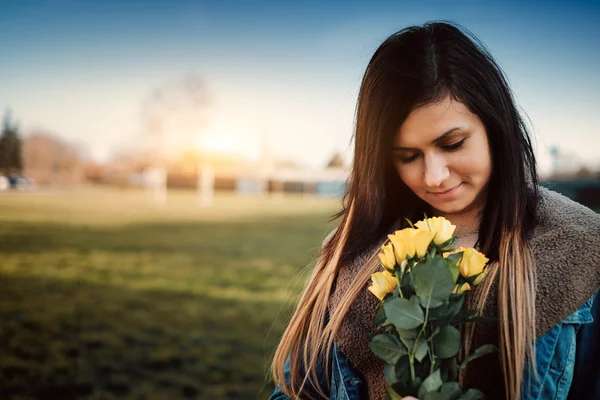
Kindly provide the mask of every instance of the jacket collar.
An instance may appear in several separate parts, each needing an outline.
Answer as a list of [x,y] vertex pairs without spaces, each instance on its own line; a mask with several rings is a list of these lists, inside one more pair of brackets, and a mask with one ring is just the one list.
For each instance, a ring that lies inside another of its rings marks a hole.
[[[575,311],[593,295],[600,287],[600,216],[593,211],[553,191],[539,187],[538,223],[529,242],[536,267],[536,333],[538,337],[542,335]],[[336,343],[348,358],[351,363],[366,379],[370,398],[381,399],[385,396],[385,381],[383,377],[383,363],[373,355],[368,346],[376,331],[373,323],[377,300],[367,289],[367,283],[350,308],[335,337]],[[358,271],[370,255],[380,246],[378,244],[348,265],[340,269],[329,305],[330,309],[335,309]],[[497,343],[498,333],[496,324],[480,324],[475,328],[474,339],[474,349],[480,343]],[[497,316],[497,277],[489,293],[483,315]]]

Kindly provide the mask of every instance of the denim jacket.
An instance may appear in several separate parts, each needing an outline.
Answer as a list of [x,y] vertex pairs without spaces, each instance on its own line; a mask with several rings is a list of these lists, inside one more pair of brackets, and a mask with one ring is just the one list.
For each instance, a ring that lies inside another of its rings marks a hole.
[[[575,312],[558,324],[551,330],[536,340],[536,365],[538,376],[537,380],[526,368],[521,400],[600,399],[600,297],[595,301],[596,293]],[[331,356],[329,393],[329,399],[338,400],[357,400],[365,397],[366,389],[360,376],[351,366],[342,352],[334,343]],[[283,400],[288,399],[278,387],[268,400]],[[289,369],[287,362],[284,369],[287,376]],[[328,386],[324,382],[320,382],[323,388]]]

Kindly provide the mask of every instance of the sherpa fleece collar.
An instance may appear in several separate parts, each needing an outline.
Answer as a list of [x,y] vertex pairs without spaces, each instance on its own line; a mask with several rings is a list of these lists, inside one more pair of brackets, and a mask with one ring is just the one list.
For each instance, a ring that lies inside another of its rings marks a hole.
[[[541,336],[576,310],[595,293],[600,289],[600,215],[589,209],[553,191],[540,187],[539,191],[540,197],[538,207],[539,224],[534,230],[530,243],[536,266],[536,335]],[[385,380],[383,374],[383,364],[370,350],[368,346],[376,332],[373,322],[378,300],[367,289],[367,283],[349,310],[335,337],[336,343],[352,364],[366,380],[370,399],[383,399],[385,395]],[[378,248],[378,244],[348,265],[340,269],[334,290],[330,298],[329,309],[334,311],[356,275],[371,253]],[[473,348],[483,343],[497,343],[498,339],[497,324],[480,324],[475,328]],[[497,277],[489,295],[483,315],[497,316]]]

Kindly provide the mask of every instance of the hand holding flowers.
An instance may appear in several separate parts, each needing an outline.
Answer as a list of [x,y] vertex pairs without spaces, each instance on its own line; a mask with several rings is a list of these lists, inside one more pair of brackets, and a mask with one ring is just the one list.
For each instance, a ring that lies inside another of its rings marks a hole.
[[370,345],[371,351],[385,362],[384,374],[388,385],[388,398],[396,400],[406,396],[418,396],[421,400],[454,399],[462,400],[484,398],[481,392],[471,389],[463,393],[457,382],[459,370],[465,367],[468,361],[495,350],[494,346],[487,345],[479,348],[460,365],[457,362],[461,333],[453,324],[471,322],[475,312],[463,309],[464,293],[481,282],[487,271],[486,265],[488,260],[483,254],[471,248],[452,249],[455,226],[441,216],[418,221],[413,227],[397,231],[388,236],[389,242],[384,244],[378,256],[384,270],[373,274],[369,290],[382,302],[374,322],[385,332],[375,336]]

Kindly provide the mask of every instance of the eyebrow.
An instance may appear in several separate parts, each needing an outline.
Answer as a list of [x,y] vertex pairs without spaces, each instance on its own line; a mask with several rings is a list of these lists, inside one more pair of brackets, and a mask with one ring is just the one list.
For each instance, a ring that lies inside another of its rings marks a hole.
[[[459,127],[455,127],[450,129],[438,137],[433,140],[432,140],[431,144],[436,144],[452,133],[457,130],[461,130],[461,128]],[[413,148],[402,147],[398,146],[394,146],[392,150],[413,150]]]

